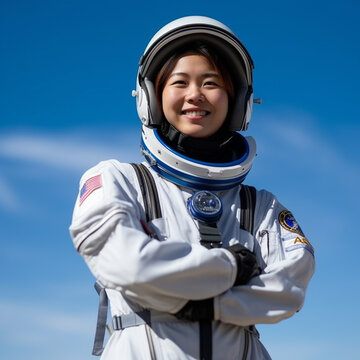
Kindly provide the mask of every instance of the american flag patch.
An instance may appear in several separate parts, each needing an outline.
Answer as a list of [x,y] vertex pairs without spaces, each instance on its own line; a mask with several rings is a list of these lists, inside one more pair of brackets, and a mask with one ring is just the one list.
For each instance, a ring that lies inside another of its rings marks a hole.
[[101,174],[89,178],[86,182],[85,182],[80,191],[80,206],[84,201],[92,192],[101,187],[102,187],[102,183]]

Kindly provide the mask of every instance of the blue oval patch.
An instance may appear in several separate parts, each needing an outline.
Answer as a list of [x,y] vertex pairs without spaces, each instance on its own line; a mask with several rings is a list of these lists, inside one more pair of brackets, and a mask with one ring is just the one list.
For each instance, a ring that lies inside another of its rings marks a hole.
[[293,232],[305,237],[305,236],[299,225],[291,212],[287,210],[283,210],[279,215],[278,219],[282,227],[291,232]]

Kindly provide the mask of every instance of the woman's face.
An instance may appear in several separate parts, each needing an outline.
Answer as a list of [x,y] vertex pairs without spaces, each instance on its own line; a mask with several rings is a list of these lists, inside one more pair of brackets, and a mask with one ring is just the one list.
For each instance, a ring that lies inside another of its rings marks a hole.
[[165,83],[162,94],[162,102],[164,114],[169,123],[176,127],[179,131],[192,137],[201,138],[207,137],[217,132],[224,122],[228,111],[228,95],[224,86],[224,81],[221,75],[204,56],[198,55],[186,55],[179,59],[170,75]]

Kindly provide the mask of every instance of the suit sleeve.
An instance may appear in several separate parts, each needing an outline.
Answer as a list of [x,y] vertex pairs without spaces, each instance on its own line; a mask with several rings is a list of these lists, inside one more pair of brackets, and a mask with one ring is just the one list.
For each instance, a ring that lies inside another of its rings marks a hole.
[[223,249],[209,251],[200,245],[174,238],[163,241],[156,240],[146,234],[140,222],[142,208],[140,204],[141,200],[132,168],[123,165],[120,170],[109,161],[101,163],[85,173],[80,182],[80,192],[76,202],[70,232],[76,249],[84,259],[93,274],[105,287],[118,290],[126,297],[144,307],[169,312],[176,312],[191,298],[213,297],[229,289],[235,281],[236,271],[236,263],[232,255]]
[[265,191],[259,191],[255,215],[255,251],[264,271],[258,276],[253,278],[248,284],[231,288],[223,294],[215,298],[215,319],[227,323],[243,326],[261,323],[276,323],[291,316],[296,312],[300,310],[303,305],[307,288],[313,274],[315,266],[313,248],[306,238],[291,212],[284,208],[273,195]]

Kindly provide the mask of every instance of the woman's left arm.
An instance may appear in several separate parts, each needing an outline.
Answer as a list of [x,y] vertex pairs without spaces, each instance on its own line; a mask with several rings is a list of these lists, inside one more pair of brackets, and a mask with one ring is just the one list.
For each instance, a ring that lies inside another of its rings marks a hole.
[[257,204],[255,214],[255,227],[256,231],[255,242],[255,250],[263,269],[261,274],[253,278],[246,285],[236,286],[216,298],[214,302],[215,312],[215,319],[227,323],[244,326],[261,323],[276,323],[291,316],[302,308],[307,287],[315,270],[314,254],[312,246],[306,238],[292,214],[281,205],[273,195],[265,191],[260,191],[257,195]]

